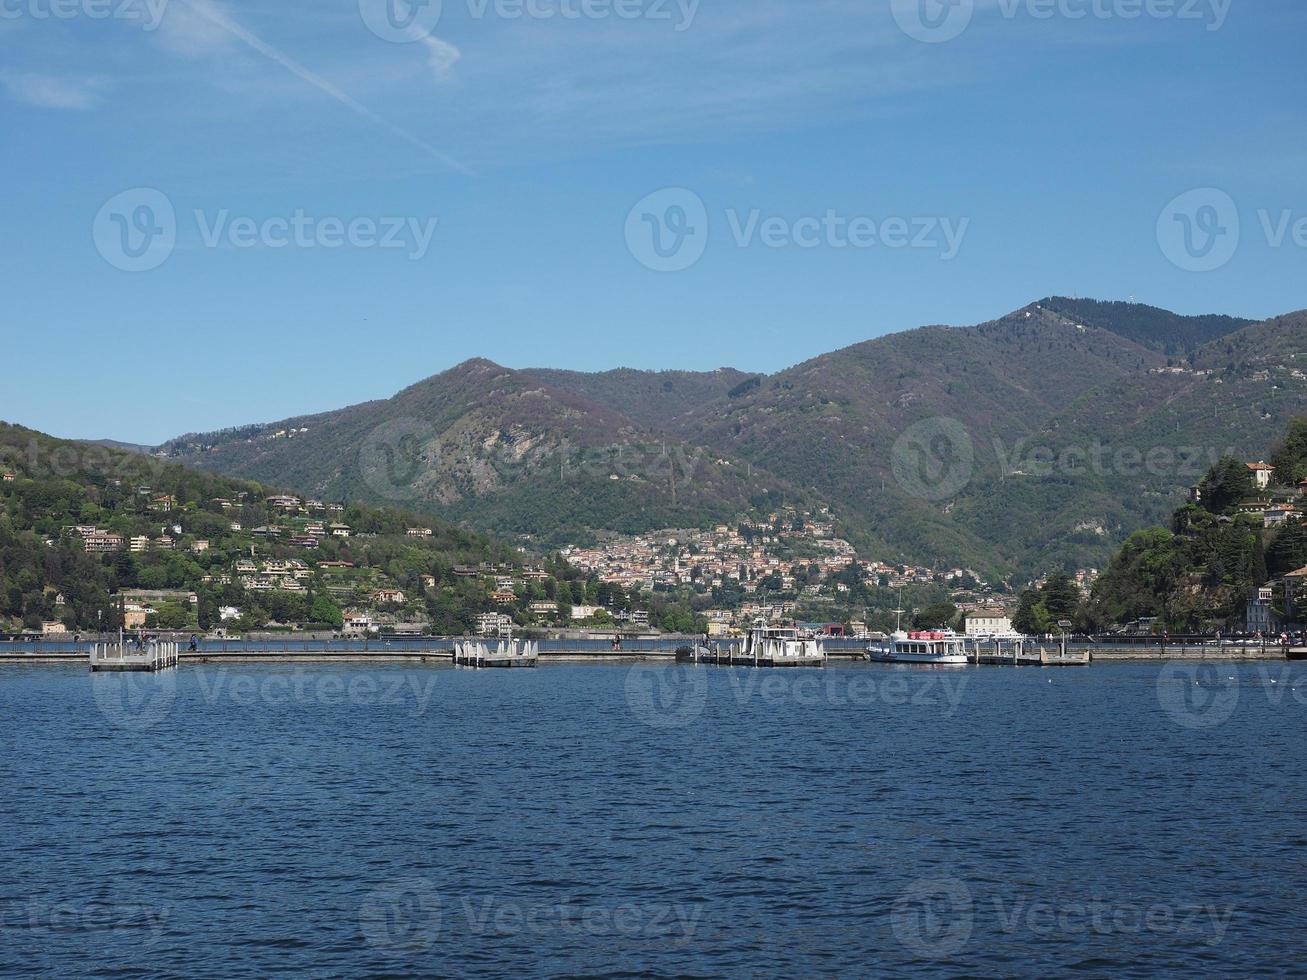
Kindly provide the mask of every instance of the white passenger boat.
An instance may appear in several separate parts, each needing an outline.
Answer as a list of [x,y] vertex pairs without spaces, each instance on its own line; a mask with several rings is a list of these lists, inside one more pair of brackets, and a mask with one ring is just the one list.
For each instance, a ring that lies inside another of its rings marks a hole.
[[912,632],[896,631],[887,641],[869,645],[866,651],[869,659],[879,662],[917,664],[967,664],[966,638],[949,631],[916,631]]

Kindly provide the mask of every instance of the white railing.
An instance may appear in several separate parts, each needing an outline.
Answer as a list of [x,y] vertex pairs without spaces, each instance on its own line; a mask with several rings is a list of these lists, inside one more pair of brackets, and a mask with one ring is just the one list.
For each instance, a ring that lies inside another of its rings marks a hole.
[[140,646],[129,643],[94,643],[90,655],[91,669],[128,669],[159,670],[177,666],[179,659],[179,644],[172,641],[151,641]]
[[539,660],[539,646],[536,642],[513,641],[500,641],[493,650],[483,642],[477,641],[455,643],[454,660],[457,665],[479,667],[513,665],[534,665]]

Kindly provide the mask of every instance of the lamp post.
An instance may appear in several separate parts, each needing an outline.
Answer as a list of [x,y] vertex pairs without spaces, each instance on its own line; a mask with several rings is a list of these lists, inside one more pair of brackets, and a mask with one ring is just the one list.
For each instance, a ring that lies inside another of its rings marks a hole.
[[1067,632],[1073,625],[1071,621],[1063,619],[1058,622],[1058,627],[1062,630],[1061,643],[1061,659],[1065,660],[1067,655]]

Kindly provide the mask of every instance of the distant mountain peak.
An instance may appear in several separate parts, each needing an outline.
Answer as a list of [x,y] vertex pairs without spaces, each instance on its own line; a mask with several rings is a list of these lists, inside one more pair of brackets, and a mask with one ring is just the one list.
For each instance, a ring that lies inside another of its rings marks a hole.
[[1254,321],[1243,318],[1221,315],[1189,316],[1142,303],[1062,297],[1047,297],[1031,306],[1072,319],[1082,325],[1104,329],[1158,352],[1171,356],[1191,354],[1204,345],[1242,329]]

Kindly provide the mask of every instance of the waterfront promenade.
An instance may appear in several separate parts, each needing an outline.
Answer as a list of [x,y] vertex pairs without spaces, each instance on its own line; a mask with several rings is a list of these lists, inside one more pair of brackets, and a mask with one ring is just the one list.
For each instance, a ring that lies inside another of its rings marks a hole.
[[[453,663],[456,644],[479,641],[477,637],[427,637],[344,639],[293,635],[236,639],[201,639],[196,650],[190,650],[187,634],[155,634],[155,637],[178,642],[180,663],[369,663]],[[1249,661],[1307,659],[1307,647],[1285,647],[1269,642],[1124,642],[1115,638],[1096,641],[1081,639],[1068,641],[1068,651],[1087,651],[1092,662],[1158,661]],[[614,662],[652,660],[674,662],[677,649],[704,639],[690,635],[623,639],[619,650],[614,648],[611,638],[573,639],[545,639],[538,641],[540,662]],[[116,640],[116,634],[102,637],[91,635],[63,638],[0,640],[0,665],[86,664],[96,643]],[[823,639],[829,658],[837,660],[861,660],[867,641],[836,637]]]

